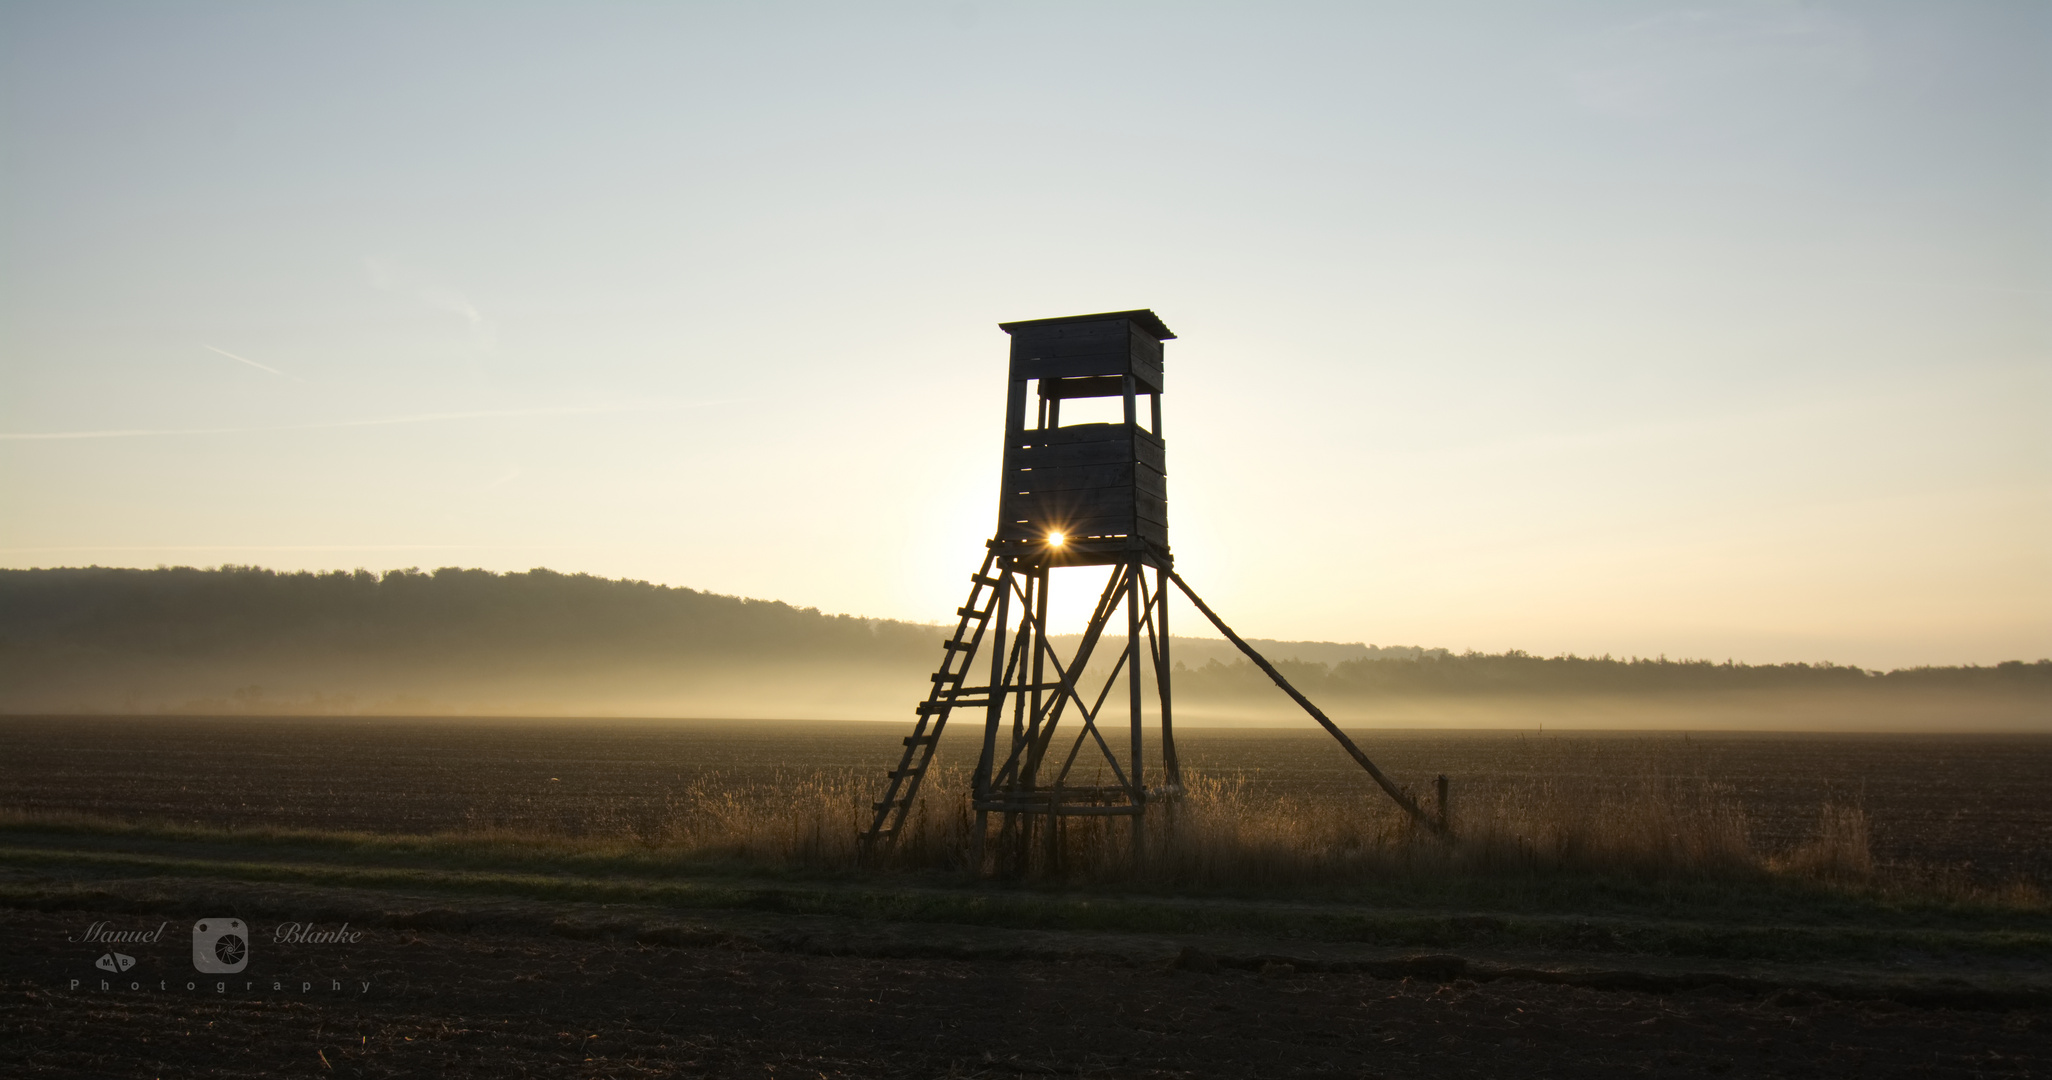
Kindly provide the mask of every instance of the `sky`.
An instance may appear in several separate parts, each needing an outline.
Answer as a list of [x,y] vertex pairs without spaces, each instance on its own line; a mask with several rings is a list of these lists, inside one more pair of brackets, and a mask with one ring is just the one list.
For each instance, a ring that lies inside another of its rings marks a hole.
[[[2052,656],[2052,6],[1946,3],[945,4],[4,4],[0,26],[0,566],[257,564],[285,569],[544,566],[928,622],[957,607],[994,524],[1007,350],[997,322],[1149,306],[1171,326],[1164,403],[1172,540],[1180,572],[1244,635],[1475,649],[1912,666]],[[1072,623],[1099,587],[1077,569],[1056,582]]]

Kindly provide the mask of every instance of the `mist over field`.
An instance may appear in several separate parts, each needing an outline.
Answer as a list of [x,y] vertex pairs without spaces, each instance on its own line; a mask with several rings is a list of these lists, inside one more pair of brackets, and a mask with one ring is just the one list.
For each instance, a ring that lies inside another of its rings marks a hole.
[[[949,627],[830,614],[777,602],[545,570],[500,574],[478,570],[282,573],[251,567],[0,570],[0,713],[360,714],[909,719]],[[1341,722],[1385,726],[1996,731],[2052,731],[2052,662],[1874,671],[1825,663],[1746,665],[1725,662],[1457,653],[1443,647],[1256,640],[1255,644],[1297,686]],[[1180,724],[1300,724],[1304,716],[1222,639],[1176,637],[1173,642],[1175,716]],[[1085,678],[1087,690],[1102,684],[1115,657],[1100,653]]]

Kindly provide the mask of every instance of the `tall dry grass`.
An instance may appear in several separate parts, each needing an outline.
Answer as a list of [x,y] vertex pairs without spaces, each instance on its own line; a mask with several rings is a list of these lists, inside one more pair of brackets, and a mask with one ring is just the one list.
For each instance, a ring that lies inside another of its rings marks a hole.
[[1369,784],[1351,792],[1295,792],[1244,773],[1186,774],[1186,798],[1149,809],[1136,860],[1132,820],[1110,817],[1064,818],[1051,846],[1044,830],[1026,836],[992,816],[976,867],[975,823],[964,769],[934,769],[898,838],[866,853],[857,836],[868,825],[877,782],[869,769],[704,774],[659,797],[549,817],[546,806],[522,806],[515,830],[477,822],[470,834],[505,839],[572,839],[597,846],[623,846],[685,861],[721,860],[766,867],[835,871],[863,866],[1057,878],[1081,883],[1127,881],[1210,887],[1340,885],[1422,874],[1513,875],[1561,873],[1739,877],[1778,874],[1837,880],[1864,878],[1874,871],[1864,815],[1856,807],[1826,806],[1813,842],[1790,853],[1764,853],[1753,842],[1746,814],[1729,788],[1686,770],[1653,769],[1600,781],[1540,780],[1455,792],[1451,842],[1420,828]]

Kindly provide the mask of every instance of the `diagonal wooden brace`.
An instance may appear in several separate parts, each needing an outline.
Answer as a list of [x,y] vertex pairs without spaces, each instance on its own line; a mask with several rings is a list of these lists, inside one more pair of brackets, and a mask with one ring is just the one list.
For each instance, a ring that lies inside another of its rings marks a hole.
[[1168,576],[1201,613],[1233,644],[1315,720],[1326,729],[1391,798],[1415,820],[1442,838],[1448,837],[1446,823],[1427,814],[1406,791],[1389,779],[1346,734],[1307,698],[1290,684],[1279,671],[1228,626],[1203,602],[1177,573],[1169,571]]

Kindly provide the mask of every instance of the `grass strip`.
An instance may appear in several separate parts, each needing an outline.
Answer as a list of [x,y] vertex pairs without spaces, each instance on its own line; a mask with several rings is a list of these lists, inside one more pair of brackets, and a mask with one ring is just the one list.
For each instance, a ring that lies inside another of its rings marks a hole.
[[[1063,896],[1086,891],[1093,897],[1195,903],[1369,907],[1425,913],[1482,912],[1755,924],[2052,931],[2052,903],[2040,894],[1934,893],[1768,874],[1745,878],[1556,873],[1399,874],[1320,886],[1197,888],[1130,883],[1081,890],[1063,881],[974,882],[974,891]],[[138,849],[168,854],[205,854],[234,859],[255,848],[273,860],[344,860],[367,865],[674,880],[769,882],[823,888],[867,887],[879,890],[961,892],[967,883],[961,874],[940,871],[796,866],[623,842],[515,834],[403,834],[198,826],[67,815],[0,814],[0,834],[21,845]]]
[[[689,880],[491,870],[353,865],[314,862],[213,858],[16,846],[0,848],[0,865],[60,871],[69,881],[139,874],[166,877],[565,902],[637,904],[679,910],[722,910],[1023,929],[1172,934],[1244,934],[1379,946],[1448,948],[1484,942],[1495,948],[1801,962],[1832,960],[1877,961],[1909,952],[2052,961],[2052,934],[2042,930],[1703,923],[1653,919],[1598,919],[1524,916],[1497,917],[1253,902],[1182,902],[1157,898],[1064,896],[997,890],[868,888],[845,884],[823,887],[729,879]],[[24,899],[36,890],[16,884],[2,893]]]

